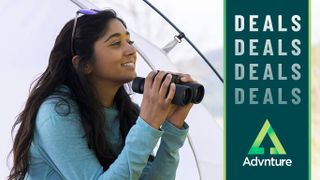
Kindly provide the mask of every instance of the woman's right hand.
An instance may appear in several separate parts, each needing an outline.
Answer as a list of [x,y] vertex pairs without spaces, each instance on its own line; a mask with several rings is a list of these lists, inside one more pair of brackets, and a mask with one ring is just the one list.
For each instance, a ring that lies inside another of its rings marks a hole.
[[[174,96],[176,87],[174,83],[171,83],[172,75],[170,74],[166,75],[167,73],[163,71],[159,71],[157,75],[155,71],[151,71],[145,79],[144,88],[143,99],[141,104],[140,113],[140,117],[145,121],[151,126],[157,129],[163,124],[172,106],[171,102]],[[162,83],[162,81],[165,76],[165,79]],[[169,92],[167,96],[167,93],[169,88]]]

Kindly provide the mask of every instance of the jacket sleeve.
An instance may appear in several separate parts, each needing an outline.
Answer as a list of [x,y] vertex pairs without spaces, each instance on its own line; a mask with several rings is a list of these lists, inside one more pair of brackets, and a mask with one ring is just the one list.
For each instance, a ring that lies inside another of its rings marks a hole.
[[179,160],[179,150],[183,145],[185,141],[188,131],[189,127],[185,122],[182,129],[178,129],[169,122],[165,121],[161,128],[164,132],[161,138],[161,142],[155,158],[153,162],[148,164],[143,173],[140,179],[149,180],[149,179],[156,180],[171,180],[175,179],[176,171],[178,166]]
[[150,155],[163,133],[163,131],[155,129],[148,125],[144,120],[139,117],[134,125],[129,132],[126,139],[124,148],[115,161],[105,173],[93,151],[89,149],[82,126],[81,121],[75,117],[71,116],[61,116],[51,113],[49,117],[47,111],[41,113],[37,118],[34,140],[42,156],[46,161],[63,179],[82,180],[91,180],[95,179],[104,180],[138,180],[147,163],[149,155]]

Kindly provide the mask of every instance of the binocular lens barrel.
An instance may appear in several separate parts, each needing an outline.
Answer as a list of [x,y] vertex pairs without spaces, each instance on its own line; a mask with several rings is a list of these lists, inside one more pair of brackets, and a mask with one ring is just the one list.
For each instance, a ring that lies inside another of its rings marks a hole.
[[[192,91],[190,87],[184,85],[176,84],[176,90],[173,98],[172,103],[178,105],[183,106],[191,102],[192,98]],[[137,77],[136,77],[133,82],[132,84],[132,88],[134,92],[138,93],[143,94],[145,78]]]
[[[173,98],[172,103],[178,105],[183,106],[187,104],[192,103],[197,104],[201,102],[204,96],[205,91],[203,85],[196,83],[182,83],[179,79],[177,75],[172,74],[173,78],[172,83],[173,81],[176,85],[176,90]],[[132,88],[134,92],[139,93],[143,95],[145,78],[140,77],[136,77],[133,82],[132,84]]]
[[187,84],[183,84],[189,86],[191,89],[192,93],[192,97],[191,102],[195,104],[199,104],[203,99],[205,92],[204,86],[200,84],[194,83],[185,83]]

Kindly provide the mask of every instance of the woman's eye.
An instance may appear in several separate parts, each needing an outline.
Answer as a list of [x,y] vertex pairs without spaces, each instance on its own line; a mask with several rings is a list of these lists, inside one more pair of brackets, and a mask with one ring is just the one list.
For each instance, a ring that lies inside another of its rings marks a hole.
[[127,41],[130,45],[134,44],[134,41],[129,40]]
[[122,43],[119,41],[117,42],[115,42],[110,45],[114,46],[118,46]]
[[[111,46],[120,46],[121,45],[121,41],[119,41],[112,43]],[[134,41],[128,40],[127,43],[131,45],[135,42]]]

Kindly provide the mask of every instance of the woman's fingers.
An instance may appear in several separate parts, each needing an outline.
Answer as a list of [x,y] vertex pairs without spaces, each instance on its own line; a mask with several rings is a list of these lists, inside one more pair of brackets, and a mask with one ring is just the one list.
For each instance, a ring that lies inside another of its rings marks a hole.
[[[144,96],[141,105],[140,116],[148,123],[155,128],[159,128],[163,123],[166,119],[168,117],[172,118],[172,122],[176,122],[177,126],[181,126],[184,120],[192,106],[191,103],[183,107],[177,106],[172,103],[175,94],[176,88],[176,84],[172,80],[174,73],[170,73],[162,71],[157,72],[153,71],[146,77],[144,90],[145,90]],[[182,74],[177,74],[182,82],[182,83],[186,83],[195,82],[189,74]]]
[[179,77],[180,75],[180,80],[185,83],[194,82],[195,82],[192,78],[190,74],[181,74],[180,72]]
[[194,80],[190,77],[181,77],[180,80],[185,83],[190,82],[194,82]]
[[172,75],[170,74],[168,74],[165,78],[164,82],[161,84],[160,91],[159,90],[160,97],[164,98],[165,100],[168,91],[169,89],[170,84],[172,79]]
[[158,73],[154,78],[152,88],[154,93],[155,92],[159,92],[160,87],[162,83],[162,81],[164,77],[166,74],[167,73],[163,71],[159,71]]
[[151,71],[147,76],[145,79],[144,90],[151,89],[152,88],[153,80],[154,77],[156,73],[155,71]]
[[190,74],[178,73],[170,72],[168,73],[174,74],[179,76],[181,81],[184,83],[196,82],[197,81],[193,80]]
[[[171,74],[165,77],[167,73],[161,70],[158,74],[154,73],[150,73],[146,79],[143,99],[141,105],[140,116],[150,125],[155,128],[159,128],[160,126],[165,120],[167,116],[170,109],[171,102],[173,98],[175,89],[174,85],[170,85],[172,76]],[[166,96],[167,94],[168,92],[168,96]]]
[[154,94],[159,94],[162,99],[166,99],[168,96],[170,89],[171,89],[170,84],[172,80],[173,76],[172,74],[178,75],[180,77],[180,81],[183,83],[197,83],[197,81],[193,80],[190,74],[176,73],[174,73],[162,71],[155,72],[157,71],[151,71],[146,78],[145,84],[145,88],[147,91],[147,89],[151,90]]
[[171,102],[173,99],[175,93],[176,87],[177,86],[173,83],[171,83],[170,86],[169,92],[165,100],[166,105],[167,104],[171,104]]

